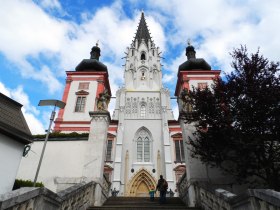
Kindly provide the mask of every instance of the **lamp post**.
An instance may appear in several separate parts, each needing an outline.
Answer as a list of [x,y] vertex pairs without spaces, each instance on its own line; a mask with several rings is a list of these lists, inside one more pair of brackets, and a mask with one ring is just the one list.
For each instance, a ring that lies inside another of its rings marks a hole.
[[38,106],[54,106],[54,108],[51,114],[49,126],[47,132],[44,143],[40,158],[36,173],[33,184],[33,186],[34,188],[37,181],[38,176],[41,165],[45,150],[47,142],[49,135],[51,129],[52,123],[54,120],[56,112],[55,113],[56,107],[63,108],[64,108],[66,104],[63,102],[59,100],[55,100],[51,99],[52,100],[40,100]]

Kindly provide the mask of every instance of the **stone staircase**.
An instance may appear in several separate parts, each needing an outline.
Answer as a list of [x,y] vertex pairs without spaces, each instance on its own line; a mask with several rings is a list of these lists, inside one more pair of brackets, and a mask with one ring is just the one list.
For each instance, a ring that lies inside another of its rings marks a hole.
[[193,210],[200,210],[199,208],[195,208],[187,207],[185,205],[181,200],[181,199],[177,197],[167,198],[167,202],[164,204],[159,204],[159,198],[155,198],[155,200],[153,201],[149,201],[151,200],[147,197],[110,197],[104,204],[103,206],[97,207],[91,207],[87,209],[90,210],[113,210],[117,209],[126,210],[141,210],[148,210],[165,209],[174,210],[178,209]]

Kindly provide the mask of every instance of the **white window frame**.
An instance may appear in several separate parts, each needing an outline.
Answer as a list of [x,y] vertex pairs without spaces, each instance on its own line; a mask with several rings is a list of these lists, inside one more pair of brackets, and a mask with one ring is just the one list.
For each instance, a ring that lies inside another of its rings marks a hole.
[[[86,101],[86,96],[77,96],[75,106],[74,112],[83,112],[85,111]],[[81,98],[81,99],[79,102],[79,98]]]

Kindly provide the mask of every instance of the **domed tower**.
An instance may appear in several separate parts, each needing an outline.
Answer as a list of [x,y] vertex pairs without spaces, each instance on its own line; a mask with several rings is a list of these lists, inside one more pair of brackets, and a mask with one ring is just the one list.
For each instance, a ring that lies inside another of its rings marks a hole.
[[186,61],[179,66],[178,71],[177,77],[178,77],[176,86],[175,95],[175,96],[179,97],[181,92],[184,88],[190,89],[193,87],[197,87],[202,89],[206,87],[207,86],[211,87],[213,83],[213,79],[214,79],[220,75],[220,70],[211,70],[211,66],[202,58],[196,58],[196,52],[194,47],[188,41],[188,46],[186,47],[186,51],[187,61]]
[[183,90],[191,90],[193,87],[203,89],[207,87],[211,87],[215,78],[219,77],[221,70],[211,70],[211,66],[202,58],[196,58],[196,53],[194,48],[189,42],[186,51],[187,61],[180,65],[178,69],[176,89],[175,92],[175,96],[177,96],[177,100],[179,108],[179,120],[182,131],[182,133],[184,144],[185,157],[186,169],[186,177],[188,184],[189,182],[188,189],[189,205],[194,207],[195,203],[195,192],[193,184],[196,181],[207,181],[211,170],[211,175],[217,174],[212,171],[213,170],[207,168],[204,164],[197,159],[191,157],[190,151],[192,148],[187,142],[189,138],[193,139],[197,138],[193,134],[197,129],[191,124],[187,124],[184,119],[184,117],[191,109],[188,104],[184,104],[180,98]]
[[183,71],[190,70],[192,71],[197,70],[211,70],[211,66],[202,58],[196,58],[196,52],[193,46],[192,46],[189,41],[187,48],[186,46],[186,51],[187,61],[185,62],[179,66],[179,71]]
[[84,59],[79,63],[75,69],[77,71],[66,71],[67,76],[62,101],[66,103],[65,109],[60,109],[58,116],[55,122],[54,131],[68,133],[72,132],[76,132],[80,133],[89,132],[90,128],[90,120],[89,111],[93,111],[97,110],[96,104],[96,100],[102,92],[106,89],[111,96],[110,86],[109,84],[107,66],[99,61],[100,53],[100,48],[98,47],[98,43],[96,43],[96,46],[92,47],[89,59]]

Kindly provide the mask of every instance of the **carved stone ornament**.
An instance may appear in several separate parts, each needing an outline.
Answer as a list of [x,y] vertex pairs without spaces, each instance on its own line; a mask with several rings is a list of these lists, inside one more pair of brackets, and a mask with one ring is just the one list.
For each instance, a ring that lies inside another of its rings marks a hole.
[[90,93],[84,90],[79,90],[81,91],[78,91],[74,94],[79,95],[88,95]]
[[110,97],[111,98],[106,88],[102,93],[100,93],[98,98],[97,99],[97,110],[101,111],[108,110],[108,105],[110,101]]
[[179,110],[186,113],[190,113],[192,112],[192,108],[190,102],[192,101],[190,101],[191,99],[190,98],[188,89],[184,88],[181,92],[180,96],[181,108],[180,106],[181,110]]
[[95,122],[100,121],[98,122],[104,121],[108,123],[109,123],[111,119],[110,114],[108,111],[93,111],[89,112],[89,114],[93,121],[97,121]]

